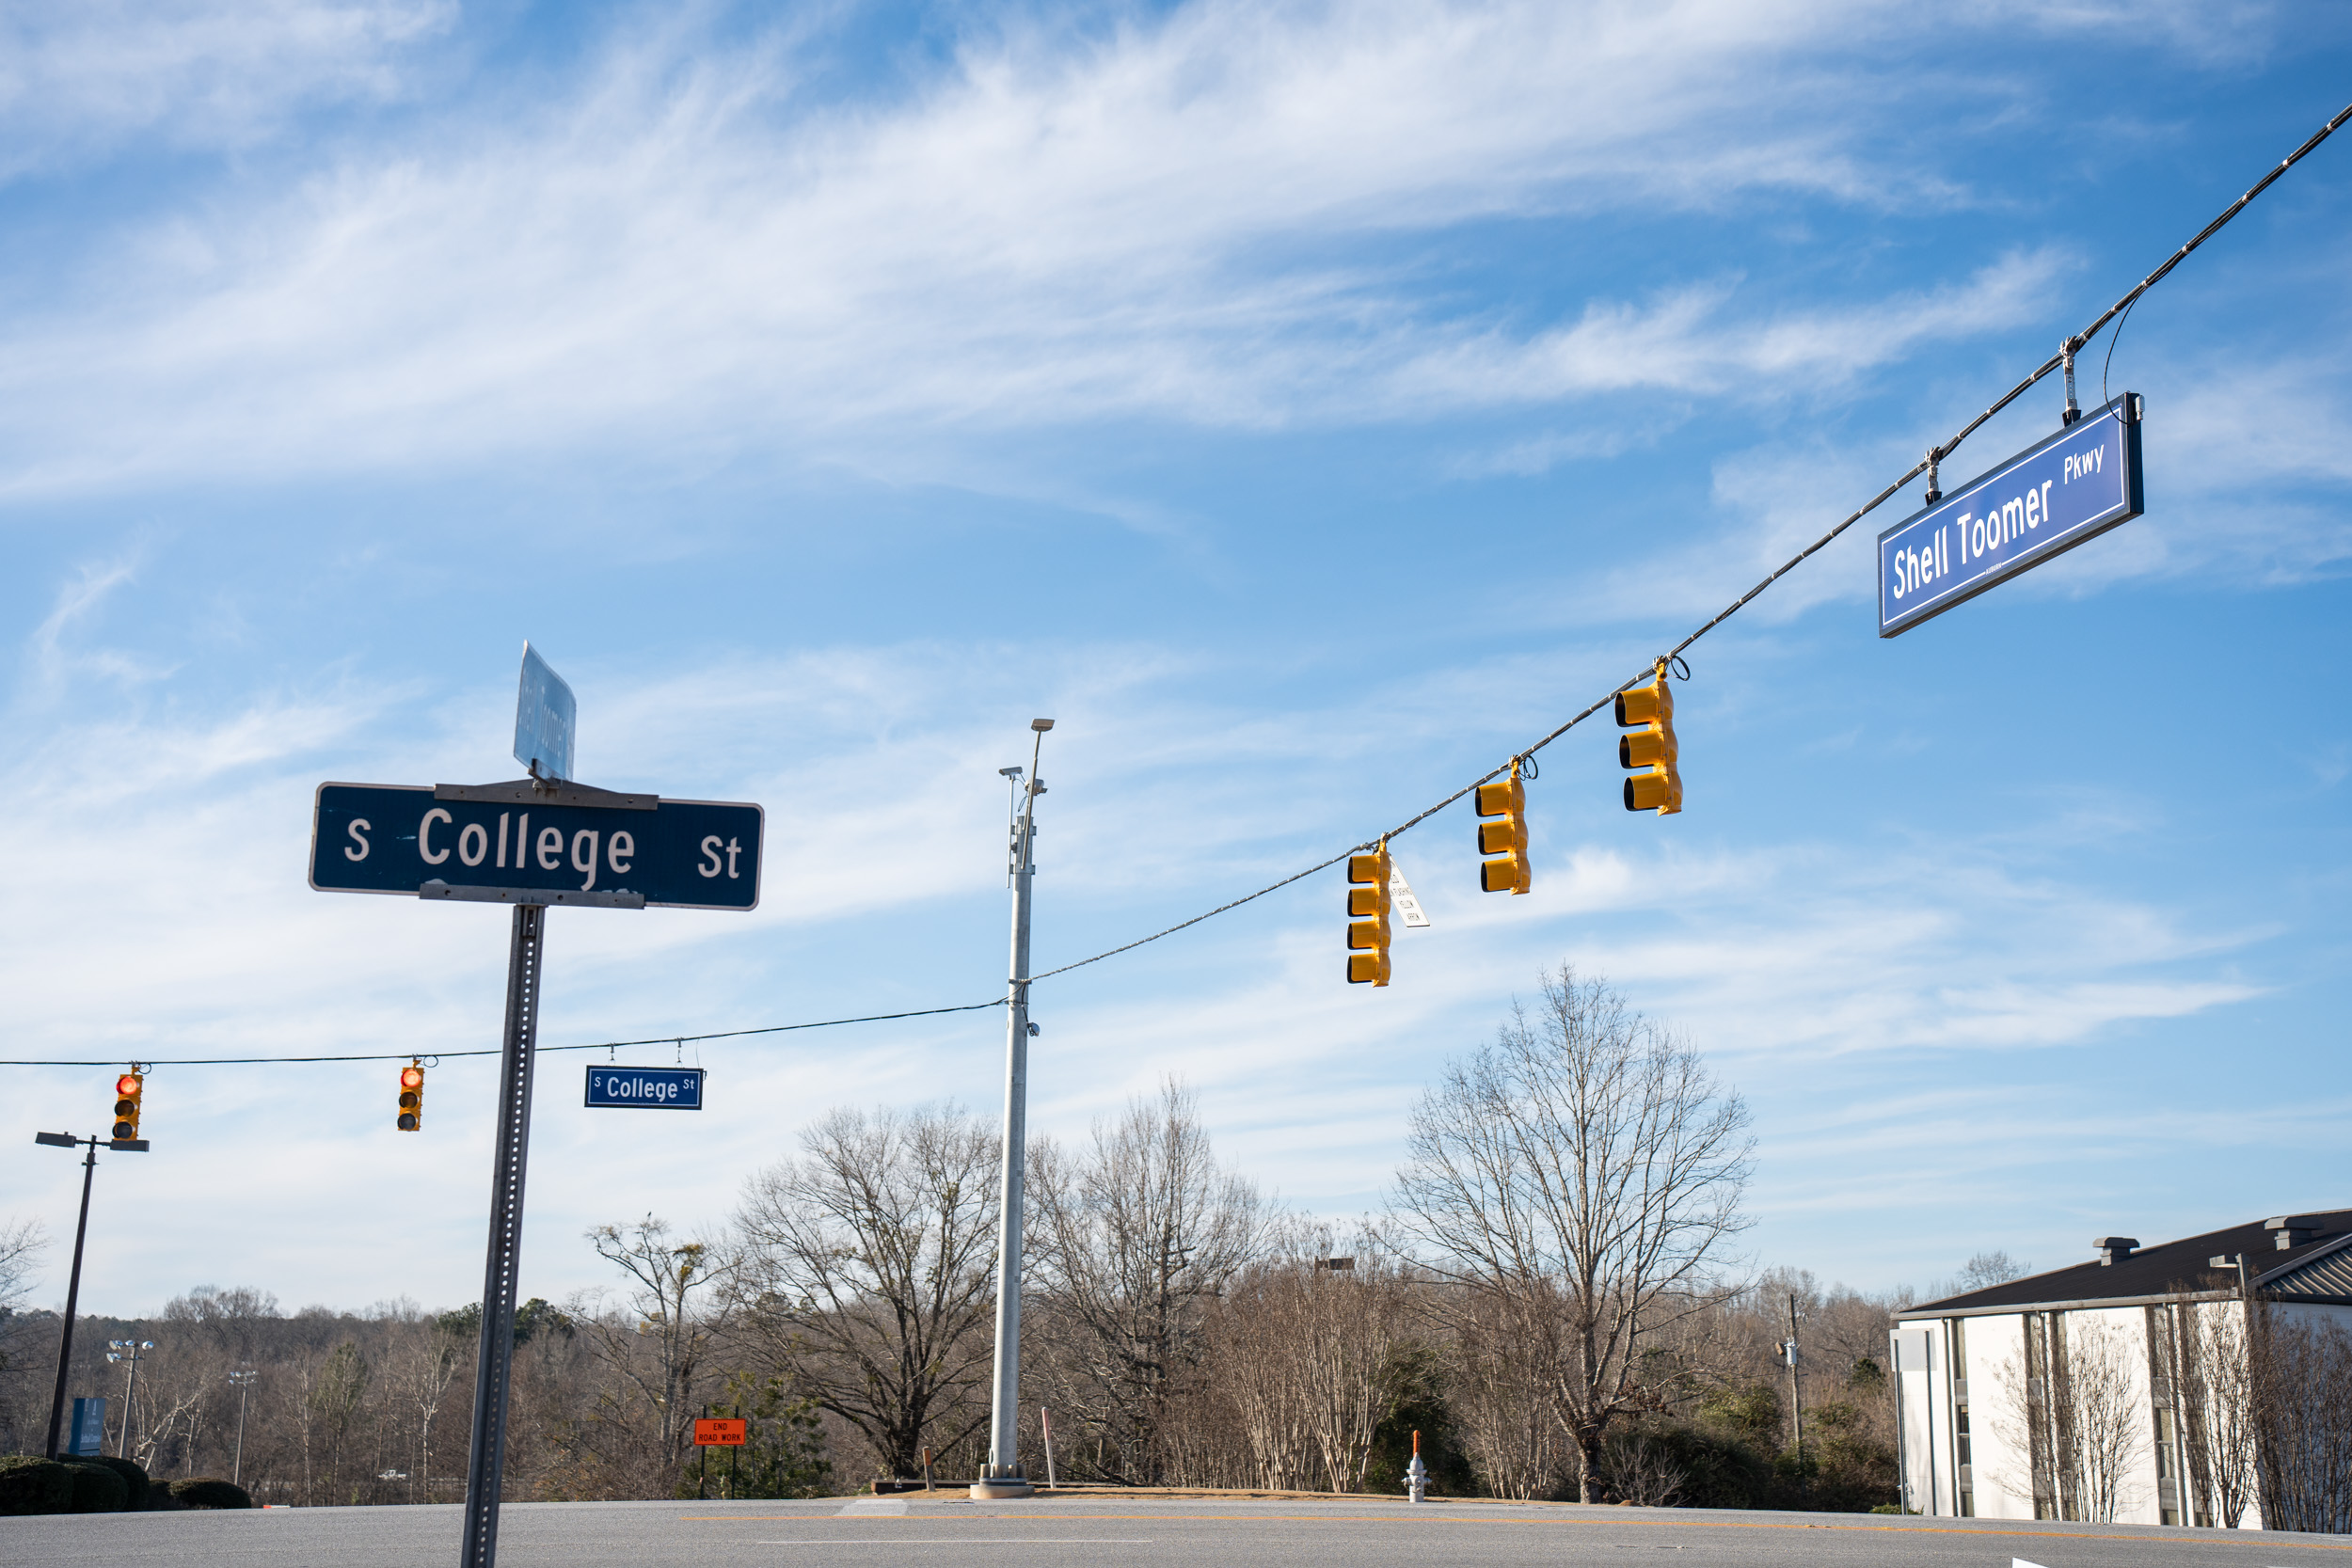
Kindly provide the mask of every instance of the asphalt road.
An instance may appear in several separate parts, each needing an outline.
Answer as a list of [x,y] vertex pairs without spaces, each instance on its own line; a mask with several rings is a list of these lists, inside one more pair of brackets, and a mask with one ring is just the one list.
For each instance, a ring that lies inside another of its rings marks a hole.
[[[1007,1503],[836,1498],[811,1502],[529,1504],[503,1509],[499,1558],[503,1568],[695,1568],[739,1564],[798,1568],[945,1568],[970,1563],[1022,1568],[1278,1568],[1337,1562],[1368,1568],[1476,1568],[1637,1563],[1669,1552],[1676,1568],[1751,1568],[1760,1564],[2010,1568],[2016,1560],[2051,1568],[2286,1567],[2300,1563],[2352,1563],[2352,1538],[2039,1523],[1438,1502],[1416,1507],[1400,1499],[1178,1501],[1062,1497]],[[454,1568],[461,1509],[435,1506],[0,1518],[0,1563],[22,1568],[87,1563],[118,1568]]]

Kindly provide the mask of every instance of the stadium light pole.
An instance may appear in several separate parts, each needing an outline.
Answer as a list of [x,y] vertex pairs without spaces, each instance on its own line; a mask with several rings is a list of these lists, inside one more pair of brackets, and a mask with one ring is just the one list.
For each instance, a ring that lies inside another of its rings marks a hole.
[[232,1463],[232,1484],[241,1484],[242,1442],[246,1424],[246,1406],[250,1387],[258,1376],[258,1370],[249,1367],[230,1371],[227,1379],[240,1390],[240,1416]]

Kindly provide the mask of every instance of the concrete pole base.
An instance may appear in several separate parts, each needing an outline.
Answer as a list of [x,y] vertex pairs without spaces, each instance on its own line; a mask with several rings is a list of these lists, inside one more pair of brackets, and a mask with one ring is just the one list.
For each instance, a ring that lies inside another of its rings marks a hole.
[[975,1481],[968,1490],[973,1500],[994,1500],[1033,1497],[1035,1489],[1025,1479],[1015,1477],[988,1478]]

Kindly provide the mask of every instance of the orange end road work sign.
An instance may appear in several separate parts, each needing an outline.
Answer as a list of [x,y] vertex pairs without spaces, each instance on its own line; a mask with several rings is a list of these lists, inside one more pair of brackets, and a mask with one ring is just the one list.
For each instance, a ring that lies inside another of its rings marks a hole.
[[698,1446],[741,1446],[747,1441],[747,1420],[739,1418],[697,1418],[694,1423],[693,1443]]

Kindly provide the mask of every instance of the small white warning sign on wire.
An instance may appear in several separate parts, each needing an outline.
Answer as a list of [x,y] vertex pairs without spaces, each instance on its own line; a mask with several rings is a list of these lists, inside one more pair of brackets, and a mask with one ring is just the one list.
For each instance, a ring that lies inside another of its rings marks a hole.
[[1432,924],[1400,870],[1391,860],[1391,879],[1390,886],[1392,911],[1406,927],[1429,927]]

